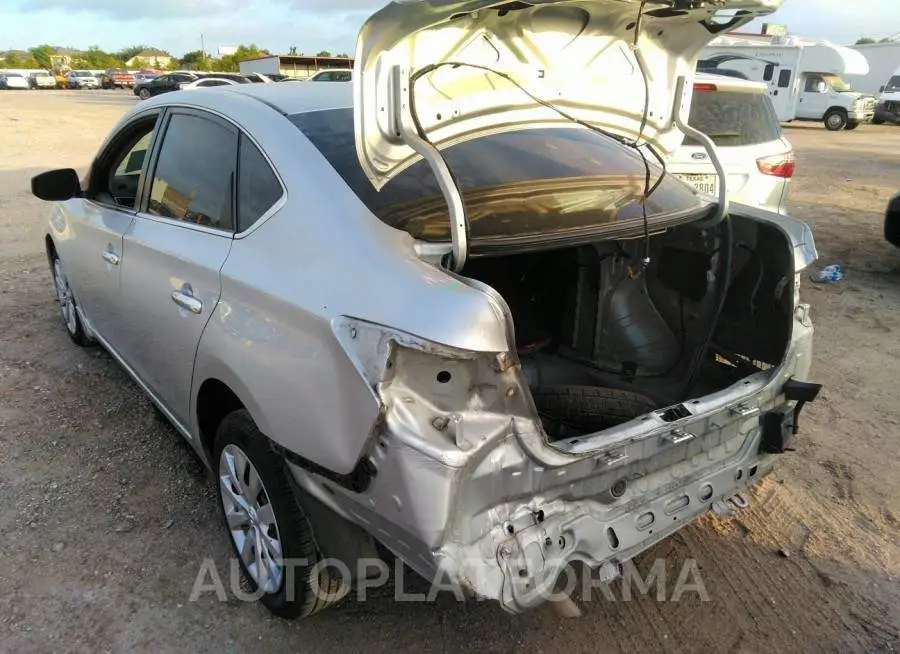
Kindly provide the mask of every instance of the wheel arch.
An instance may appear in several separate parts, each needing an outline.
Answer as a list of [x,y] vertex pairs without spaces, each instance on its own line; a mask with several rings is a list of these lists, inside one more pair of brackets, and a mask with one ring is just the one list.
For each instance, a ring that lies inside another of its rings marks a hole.
[[193,416],[195,423],[195,433],[198,439],[198,444],[210,465],[215,464],[212,460],[213,445],[218,427],[226,416],[234,411],[241,409],[247,409],[253,418],[252,412],[231,385],[216,377],[209,377],[200,384],[196,394]]
[[823,115],[823,117],[833,112],[837,112],[849,117],[849,112],[846,107],[836,105],[828,108]]

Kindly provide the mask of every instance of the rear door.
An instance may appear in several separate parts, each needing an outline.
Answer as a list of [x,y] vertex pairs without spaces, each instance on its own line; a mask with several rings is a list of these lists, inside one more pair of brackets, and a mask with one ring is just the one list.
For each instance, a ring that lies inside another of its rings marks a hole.
[[190,387],[195,355],[201,334],[219,298],[220,292],[219,272],[231,248],[234,231],[234,190],[238,132],[234,126],[218,117],[198,110],[173,108],[167,112],[160,145],[155,151],[141,209],[124,238],[127,264],[121,270],[122,303],[128,325],[126,358],[137,373],[182,424],[189,424]]

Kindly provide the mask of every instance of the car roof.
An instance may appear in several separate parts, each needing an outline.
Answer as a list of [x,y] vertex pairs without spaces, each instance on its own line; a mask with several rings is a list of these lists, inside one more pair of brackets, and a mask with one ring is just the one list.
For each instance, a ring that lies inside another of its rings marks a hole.
[[280,112],[287,115],[330,109],[352,108],[353,104],[352,86],[341,84],[243,84],[227,87],[227,93],[238,93],[256,98]]
[[730,76],[699,72],[695,74],[694,81],[696,83],[714,84],[718,88],[722,88],[725,90],[735,90],[764,92],[768,92],[768,86],[764,83],[737,78]]

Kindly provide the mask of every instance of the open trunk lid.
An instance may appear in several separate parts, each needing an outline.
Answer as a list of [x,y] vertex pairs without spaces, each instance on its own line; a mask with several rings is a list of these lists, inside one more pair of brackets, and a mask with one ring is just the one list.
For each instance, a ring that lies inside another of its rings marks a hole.
[[414,0],[390,3],[370,17],[359,32],[354,71],[355,142],[360,165],[377,190],[414,162],[424,157],[434,169],[448,201],[455,244],[464,238],[467,228],[462,201],[438,148],[502,131],[571,123],[573,118],[622,140],[647,142],[660,156],[669,156],[680,144],[684,134],[673,124],[680,77],[691,79],[700,52],[719,32],[739,27],[759,16],[774,12],[783,0],[581,0],[532,0],[528,2],[499,2],[495,0]]

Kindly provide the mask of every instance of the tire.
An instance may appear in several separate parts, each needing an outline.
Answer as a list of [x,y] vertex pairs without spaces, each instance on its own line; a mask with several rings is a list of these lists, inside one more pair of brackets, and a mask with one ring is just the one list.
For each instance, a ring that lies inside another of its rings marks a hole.
[[141,100],[146,100],[150,98],[151,94],[148,89],[144,88],[142,88],[141,90],[140,88],[138,95]]
[[823,119],[826,129],[830,131],[840,131],[846,128],[849,121],[847,114],[843,110],[833,109],[826,113]]
[[532,394],[536,407],[543,418],[587,432],[602,430],[631,420],[658,408],[656,403],[642,394],[613,388],[588,386],[555,386],[535,389]]
[[[217,430],[213,453],[220,513],[235,555],[245,576],[254,592],[262,590],[260,601],[274,615],[285,618],[307,617],[340,600],[350,590],[331,567],[317,572],[314,567],[321,558],[309,523],[295,497],[285,461],[272,447],[246,410],[242,409],[226,415]],[[264,538],[271,544],[273,537],[280,546],[264,547],[267,552],[257,552],[252,540],[244,557],[238,542],[247,542],[246,535],[255,535],[257,543]],[[279,561],[306,559],[306,565],[294,564],[290,577]],[[257,507],[252,514],[239,508],[233,497],[241,497],[248,506]],[[260,483],[255,496],[251,488],[254,471]],[[250,565],[259,570],[268,560],[267,575],[257,575]],[[259,516],[272,517],[270,522]],[[292,577],[293,584],[286,583]]]
[[70,287],[59,257],[54,253],[51,260],[51,273],[64,325],[69,336],[74,343],[83,347],[90,344],[78,312],[78,305]]
[[861,123],[854,121],[848,121],[848,122],[845,128],[846,130],[851,131],[857,129],[860,125]]
[[882,118],[877,117],[872,119],[872,124],[877,125],[883,125],[886,121]]

